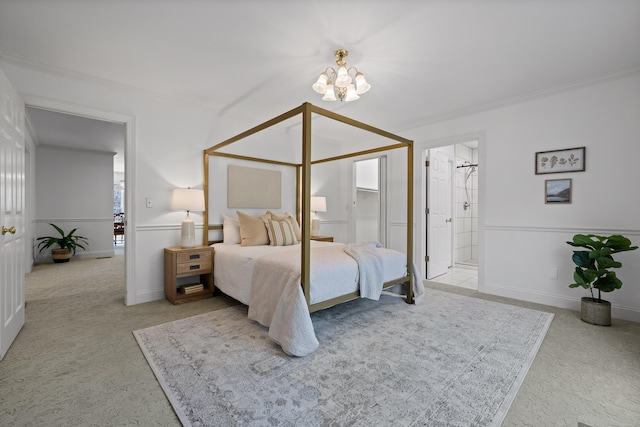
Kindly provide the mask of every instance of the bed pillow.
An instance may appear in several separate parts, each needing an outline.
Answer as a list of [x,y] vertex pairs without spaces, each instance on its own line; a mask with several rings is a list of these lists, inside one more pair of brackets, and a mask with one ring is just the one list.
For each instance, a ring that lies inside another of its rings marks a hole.
[[240,228],[241,245],[246,246],[269,245],[269,240],[266,228],[263,219],[268,219],[268,215],[263,215],[259,217],[255,217],[236,210],[238,217]]
[[280,221],[266,218],[264,222],[270,242],[271,246],[285,246],[297,244],[298,241],[295,235],[294,230],[289,219],[287,219]]
[[238,218],[231,217],[223,214],[223,244],[237,244],[241,243],[240,226]]
[[298,241],[302,241],[302,233],[299,225],[294,215],[286,211],[284,214],[279,214],[269,211],[266,212],[272,217],[270,218],[278,221],[287,220],[290,222],[297,240]]

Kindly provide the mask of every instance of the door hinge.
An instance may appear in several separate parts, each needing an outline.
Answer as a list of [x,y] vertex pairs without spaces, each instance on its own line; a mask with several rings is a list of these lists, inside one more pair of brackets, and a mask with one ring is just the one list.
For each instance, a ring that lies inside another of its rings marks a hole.
[[431,161],[427,160],[425,162],[425,167],[429,167],[430,166],[430,162]]
[[427,256],[429,255],[425,256],[425,262],[429,262],[429,256]]
[[425,208],[425,215],[428,215],[430,213],[429,208]]

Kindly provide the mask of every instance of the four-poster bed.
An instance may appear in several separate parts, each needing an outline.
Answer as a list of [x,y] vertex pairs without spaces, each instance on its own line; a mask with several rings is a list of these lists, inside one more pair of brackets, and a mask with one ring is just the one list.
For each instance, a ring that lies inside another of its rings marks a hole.
[[[247,302],[247,298],[239,297],[240,301],[249,305],[249,317],[270,328],[270,337],[280,344],[287,353],[297,355],[308,354],[318,346],[308,314],[362,296],[358,286],[334,297],[335,291],[328,299],[312,300],[312,264],[315,278],[319,282],[320,268],[319,261],[324,255],[330,264],[339,265],[342,261],[335,262],[334,248],[319,248],[324,242],[311,242],[311,169],[313,165],[398,149],[406,149],[407,164],[406,251],[401,260],[402,272],[390,278],[384,277],[383,290],[401,284],[405,284],[407,303],[414,303],[413,270],[413,235],[412,231],[413,215],[413,145],[412,141],[349,118],[315,106],[309,103],[305,103],[300,106],[209,148],[204,151],[205,200],[204,227],[204,244],[210,244],[209,231],[222,229],[221,224],[211,224],[210,187],[210,173],[220,176],[224,171],[211,171],[210,156],[295,168],[295,218],[300,225],[299,236],[300,243],[294,256],[299,256],[299,261],[287,261],[290,265],[263,265],[259,277],[277,280],[276,276],[268,278],[270,273],[279,274],[279,270],[292,269],[282,275],[296,276],[293,285],[276,290],[281,284],[272,284],[268,290],[251,289],[252,294],[248,299],[255,302],[258,294],[267,299],[278,298],[287,302],[271,301],[272,306],[265,311],[263,302],[253,303]],[[302,137],[300,161],[290,162],[229,152],[230,145],[297,116],[301,117]],[[335,156],[312,159],[312,113],[373,134],[377,138],[384,138],[385,144]],[[397,251],[381,249],[376,257],[387,269],[387,277],[393,269],[397,270]],[[307,316],[307,333],[313,334],[313,339],[298,347],[287,334],[299,333],[301,318]],[[251,255],[252,259],[246,257],[240,262],[256,268],[268,258],[261,255]],[[219,254],[214,255],[214,265],[223,260],[215,257],[232,257],[228,248],[219,247]],[[284,321],[288,324],[283,327],[277,313],[291,318]],[[340,246],[340,251],[345,253],[344,245],[329,244],[329,246]],[[279,255],[270,260],[267,264],[276,262]],[[362,266],[355,274],[363,275]],[[351,259],[345,263],[358,264]],[[223,268],[219,268],[221,281]],[[261,250],[254,247],[252,251]],[[312,246],[314,254],[312,263]],[[390,267],[395,262],[396,267]],[[227,272],[227,277],[233,276]]]

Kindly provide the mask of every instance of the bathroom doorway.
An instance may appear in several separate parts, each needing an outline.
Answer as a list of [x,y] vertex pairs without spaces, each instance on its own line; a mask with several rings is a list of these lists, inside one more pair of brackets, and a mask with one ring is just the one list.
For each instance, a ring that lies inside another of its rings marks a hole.
[[479,250],[478,241],[478,166],[478,140],[467,141],[426,150],[425,156],[429,161],[426,170],[425,190],[426,194],[426,234],[425,238],[426,266],[425,270],[427,279],[433,279],[448,273],[453,269],[469,269],[477,271]]

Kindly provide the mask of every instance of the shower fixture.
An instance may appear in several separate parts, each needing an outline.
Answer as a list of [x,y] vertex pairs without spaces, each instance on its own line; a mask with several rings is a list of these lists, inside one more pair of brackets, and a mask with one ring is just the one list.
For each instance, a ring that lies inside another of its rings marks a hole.
[[463,204],[463,209],[465,210],[470,209],[471,205],[469,201],[468,180],[473,172],[477,171],[478,164],[473,164],[465,160],[462,165],[457,166],[456,168],[471,168],[466,171],[465,176],[464,184],[466,199]]

